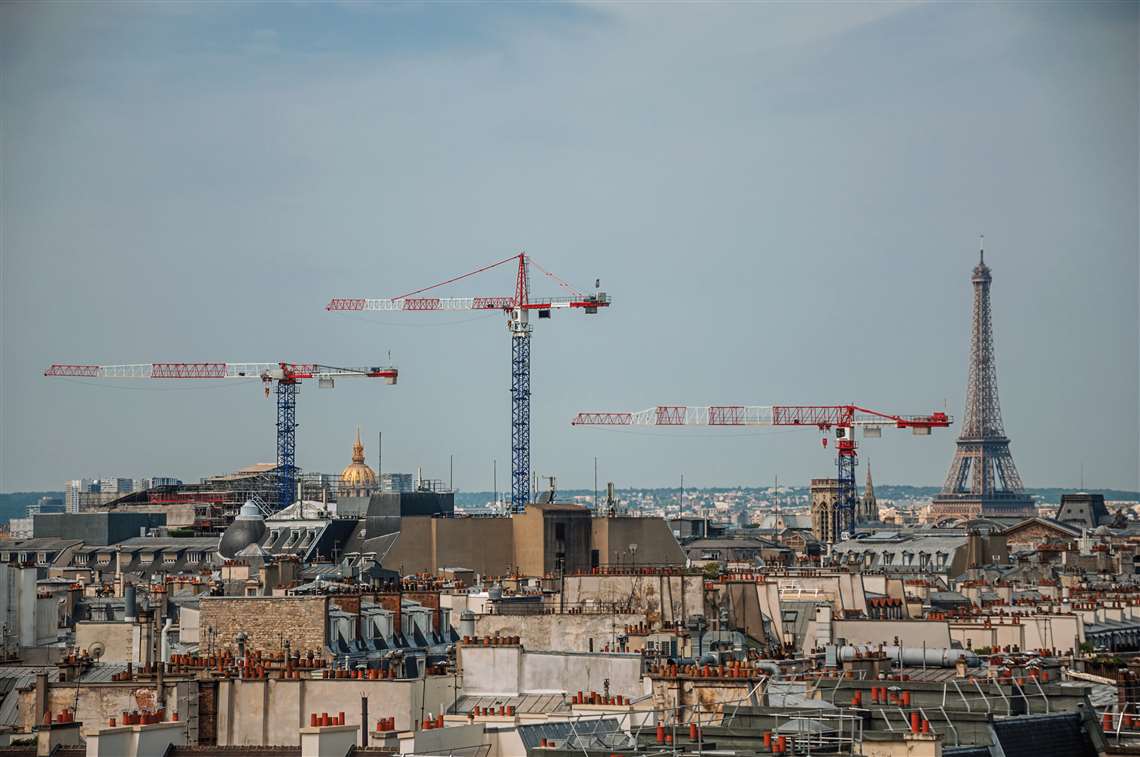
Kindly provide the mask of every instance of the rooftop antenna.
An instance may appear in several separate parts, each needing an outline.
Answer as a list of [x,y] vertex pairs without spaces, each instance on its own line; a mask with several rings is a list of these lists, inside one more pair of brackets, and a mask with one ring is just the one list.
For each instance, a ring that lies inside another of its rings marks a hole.
[[979,240],[980,262],[984,264],[984,234],[979,234]]

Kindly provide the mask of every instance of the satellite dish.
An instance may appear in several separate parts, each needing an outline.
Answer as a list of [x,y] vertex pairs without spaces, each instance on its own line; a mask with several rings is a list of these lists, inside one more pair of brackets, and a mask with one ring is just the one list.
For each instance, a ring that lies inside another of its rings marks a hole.
[[103,642],[93,642],[88,649],[90,656],[95,659],[100,659],[105,653],[105,648]]

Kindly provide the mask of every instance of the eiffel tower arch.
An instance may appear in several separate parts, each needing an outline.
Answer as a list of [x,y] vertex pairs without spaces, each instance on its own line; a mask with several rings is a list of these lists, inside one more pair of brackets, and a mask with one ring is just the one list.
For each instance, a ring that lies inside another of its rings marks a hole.
[[975,517],[979,515],[1031,515],[1035,513],[1033,501],[1026,493],[1009,449],[1010,439],[1005,435],[999,404],[990,301],[991,271],[985,263],[983,248],[971,278],[974,289],[969,374],[963,422],[954,458],[942,490],[933,500],[932,514],[936,516]]

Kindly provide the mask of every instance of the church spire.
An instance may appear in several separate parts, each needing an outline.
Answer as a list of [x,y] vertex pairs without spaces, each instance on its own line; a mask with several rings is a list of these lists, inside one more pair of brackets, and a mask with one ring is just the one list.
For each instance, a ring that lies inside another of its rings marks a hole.
[[353,463],[365,463],[364,448],[361,440],[359,427],[357,427],[356,440],[353,446],[353,450],[352,459]]
[[878,521],[878,509],[877,502],[874,491],[870,464],[868,460],[866,479],[863,495],[860,501],[859,514],[859,519],[863,522],[873,522]]

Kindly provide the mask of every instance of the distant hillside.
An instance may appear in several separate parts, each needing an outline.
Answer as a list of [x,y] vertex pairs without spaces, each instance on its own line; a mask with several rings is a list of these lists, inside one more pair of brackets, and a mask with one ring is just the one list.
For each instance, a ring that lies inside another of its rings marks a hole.
[[36,503],[41,497],[48,496],[63,498],[63,492],[55,492],[46,491],[42,492],[28,492],[0,493],[0,522],[6,523],[11,518],[25,517],[28,506]]

